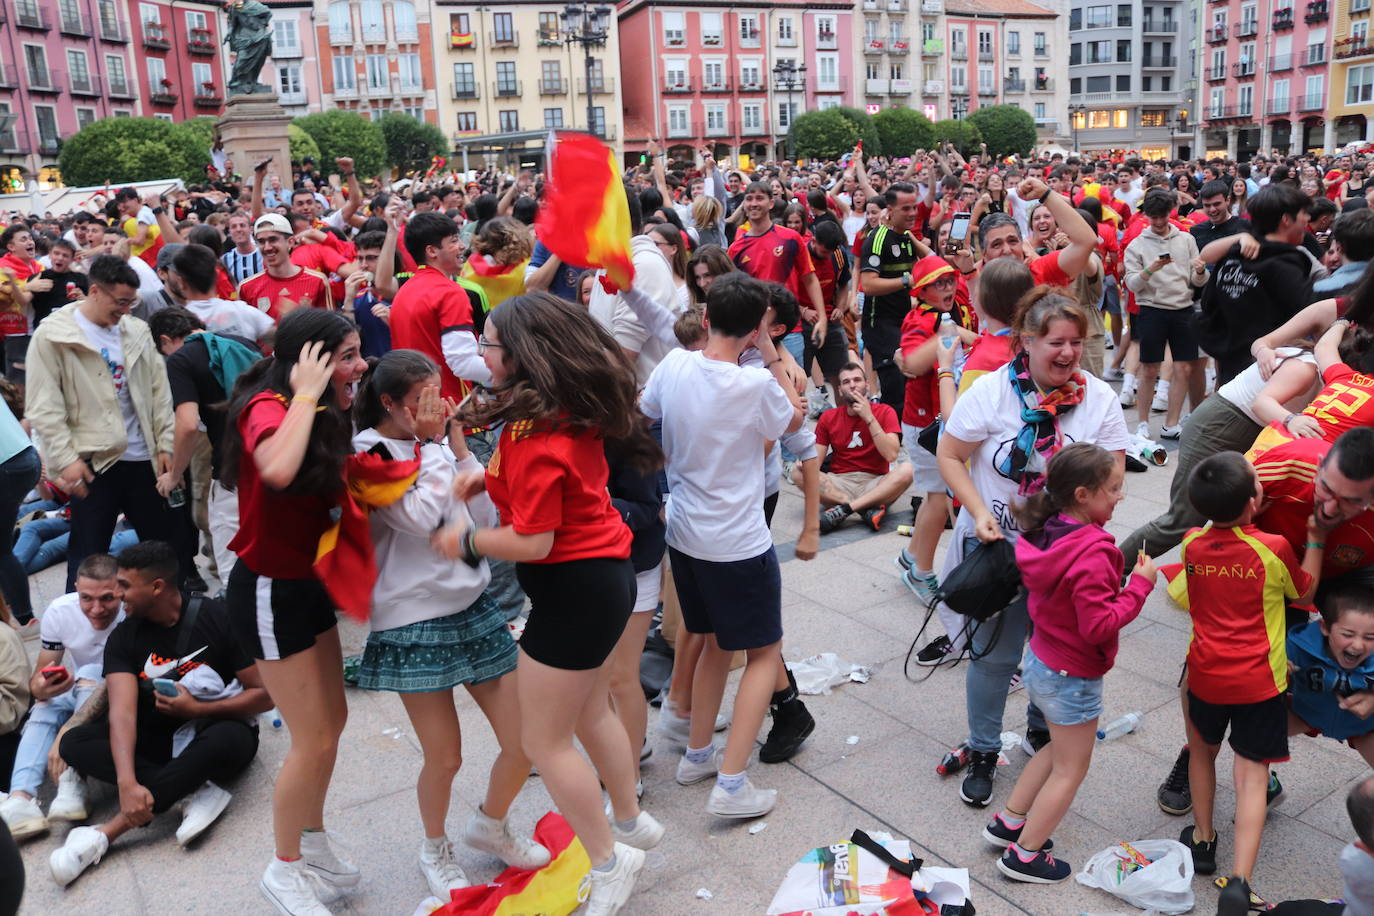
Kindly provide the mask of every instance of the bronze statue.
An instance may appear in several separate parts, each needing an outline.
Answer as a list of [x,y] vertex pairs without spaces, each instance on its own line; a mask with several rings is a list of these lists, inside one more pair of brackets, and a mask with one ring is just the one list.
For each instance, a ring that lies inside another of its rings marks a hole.
[[270,24],[272,15],[270,8],[258,0],[230,0],[223,5],[230,21],[225,40],[236,55],[228,83],[229,96],[275,92],[271,86],[258,82],[258,75],[271,50],[272,32]]

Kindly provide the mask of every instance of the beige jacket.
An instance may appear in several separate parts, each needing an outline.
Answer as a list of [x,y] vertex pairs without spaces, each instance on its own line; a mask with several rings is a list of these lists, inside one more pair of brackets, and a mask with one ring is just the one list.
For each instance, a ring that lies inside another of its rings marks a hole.
[[[28,348],[26,360],[26,415],[35,430],[48,474],[53,478],[78,458],[84,458],[98,474],[108,469],[126,453],[127,435],[109,367],[99,351],[92,346],[72,315],[80,303],[72,303],[54,312],[38,326]],[[119,322],[126,380],[137,419],[157,473],[157,453],[172,453],[174,420],[171,396],[164,363],[157,351],[146,322],[126,315]]]
[[0,735],[9,734],[18,729],[30,704],[29,682],[31,675],[31,669],[27,653],[21,636],[9,625],[0,620]]

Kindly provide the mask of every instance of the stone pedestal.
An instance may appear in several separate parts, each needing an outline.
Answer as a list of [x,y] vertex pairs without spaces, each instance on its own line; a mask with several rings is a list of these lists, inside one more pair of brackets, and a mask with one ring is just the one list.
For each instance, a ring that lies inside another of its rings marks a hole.
[[282,178],[283,186],[289,186],[291,170],[287,127],[292,120],[272,93],[231,96],[224,106],[225,112],[217,123],[224,150],[232,162],[234,171],[250,180],[257,163],[271,156],[272,161],[267,170],[268,174],[276,174]]

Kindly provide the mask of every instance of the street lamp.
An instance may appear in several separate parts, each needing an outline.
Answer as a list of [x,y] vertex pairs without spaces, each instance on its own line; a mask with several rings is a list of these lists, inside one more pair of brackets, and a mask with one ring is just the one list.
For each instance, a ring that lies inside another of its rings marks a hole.
[[790,133],[795,115],[795,106],[793,100],[793,95],[798,86],[805,88],[805,76],[807,68],[805,64],[798,66],[790,59],[781,61],[773,68],[772,73],[777,84],[787,91],[788,97],[788,129]]
[[1171,152],[1177,155],[1177,149],[1176,145],[1178,136],[1187,133],[1189,128],[1188,120],[1189,112],[1187,109],[1178,109],[1170,120],[1169,124],[1170,130],[1170,146]]
[[1087,106],[1080,104],[1069,105],[1073,150],[1074,154],[1078,152],[1078,127],[1079,115],[1086,110]]
[[968,110],[968,103],[964,98],[955,96],[951,102],[951,115],[954,120],[962,120]]
[[595,117],[594,90],[600,91],[600,81],[594,88],[592,49],[606,46],[608,37],[610,20],[613,11],[610,6],[602,5],[594,7],[568,4],[560,15],[564,33],[564,42],[569,45],[582,44],[585,52],[585,72],[587,96],[587,130],[594,135],[600,136],[605,130],[598,130]]

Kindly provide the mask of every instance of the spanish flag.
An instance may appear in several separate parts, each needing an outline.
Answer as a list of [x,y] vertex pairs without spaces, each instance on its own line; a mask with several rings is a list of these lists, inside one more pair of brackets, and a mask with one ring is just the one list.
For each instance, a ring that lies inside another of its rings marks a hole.
[[366,621],[370,614],[373,588],[378,574],[368,519],[369,510],[386,506],[401,498],[414,483],[420,469],[419,442],[413,460],[395,461],[367,452],[356,453],[348,458],[345,467],[346,484],[335,524],[320,537],[313,569],[337,607],[358,621]]
[[534,839],[551,852],[551,863],[531,872],[509,867],[487,884],[471,886],[451,891],[451,901],[435,911],[430,916],[520,916],[537,913],[543,916],[567,916],[581,905],[580,888],[591,867],[589,857],[565,819],[557,813],[549,812],[544,815],[535,827]]
[[620,290],[632,286],[634,272],[630,249],[631,229],[623,182],[613,151],[594,136],[569,132],[557,136],[556,152],[551,149],[550,178],[536,225],[538,237],[548,249],[565,263],[605,269],[607,280]]

